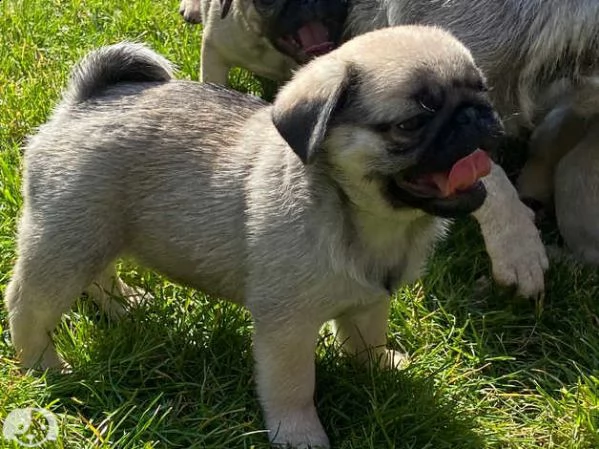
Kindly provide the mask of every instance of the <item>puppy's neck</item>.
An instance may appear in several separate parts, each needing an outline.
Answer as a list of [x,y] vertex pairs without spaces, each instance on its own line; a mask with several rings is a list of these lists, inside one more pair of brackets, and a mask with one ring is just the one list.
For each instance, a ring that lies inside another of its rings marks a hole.
[[393,248],[405,247],[407,241],[409,241],[416,228],[421,229],[425,227],[429,227],[434,223],[435,218],[417,209],[401,209],[389,212],[387,211],[382,212],[372,209],[355,208],[353,211],[353,221],[357,236],[368,246],[370,250],[379,254],[388,251]]

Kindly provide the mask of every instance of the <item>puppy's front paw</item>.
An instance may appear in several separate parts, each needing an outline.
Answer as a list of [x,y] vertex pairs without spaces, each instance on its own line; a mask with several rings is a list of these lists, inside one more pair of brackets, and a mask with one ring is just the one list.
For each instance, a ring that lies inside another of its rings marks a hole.
[[319,420],[314,406],[310,406],[299,410],[287,411],[282,419],[269,419],[269,431],[271,443],[276,446],[283,448],[304,449],[326,449],[330,447],[328,438]]
[[179,12],[183,17],[186,22],[194,24],[198,24],[202,23],[201,10],[200,0],[182,0],[179,8]]
[[543,295],[545,286],[544,273],[547,269],[549,264],[545,248],[541,240],[539,232],[534,222],[534,212],[516,199],[508,210],[501,211],[502,218],[490,223],[486,226],[481,223],[481,227],[487,250],[492,262],[493,275],[497,283],[507,286],[517,286],[518,294],[526,297],[538,297]]
[[487,197],[481,207],[473,214],[479,223],[485,242],[487,251],[491,259],[493,275],[497,283],[508,286],[515,285],[520,295],[527,297],[538,297],[544,294],[544,273],[548,267],[548,258],[538,230],[534,223],[535,213],[521,202],[515,188],[511,183],[503,170],[498,165],[493,164],[491,174],[483,179],[487,192]]

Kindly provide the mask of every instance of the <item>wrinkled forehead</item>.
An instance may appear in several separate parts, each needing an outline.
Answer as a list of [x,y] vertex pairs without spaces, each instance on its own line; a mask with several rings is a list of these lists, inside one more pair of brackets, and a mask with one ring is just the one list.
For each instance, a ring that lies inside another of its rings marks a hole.
[[485,88],[484,78],[467,53],[445,54],[443,58],[429,59],[421,56],[413,59],[388,58],[353,64],[354,90],[352,94],[359,105],[377,105],[373,109],[383,115],[388,115],[388,110],[400,108],[407,114],[426,108],[433,110],[441,110],[447,103],[455,102],[462,98],[476,95]]
[[423,27],[409,27],[381,30],[366,34],[347,42],[340,50],[340,56],[364,74],[363,78],[371,80],[373,85],[368,88],[376,89],[378,84],[395,84],[397,89],[417,83],[420,78],[424,77],[423,82],[429,84],[433,83],[443,87],[449,87],[457,84],[474,85],[480,82],[481,74],[475,65],[471,54],[462,43],[447,33],[440,30]]
[[481,91],[485,86],[485,81],[480,71],[473,64],[467,62],[463,64],[442,64],[437,65],[416,63],[412,65],[400,64],[396,67],[389,65],[382,66],[377,69],[373,66],[358,68],[356,75],[362,79],[361,84],[365,90],[395,97],[399,96],[406,97],[429,97],[433,101],[439,101],[448,91],[459,90],[472,90]]

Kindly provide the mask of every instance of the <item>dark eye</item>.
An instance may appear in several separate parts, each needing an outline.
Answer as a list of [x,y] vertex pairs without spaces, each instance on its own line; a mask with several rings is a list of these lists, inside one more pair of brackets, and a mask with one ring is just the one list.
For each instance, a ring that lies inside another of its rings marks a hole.
[[397,124],[394,126],[398,129],[405,132],[409,132],[418,130],[424,126],[430,119],[430,115],[420,114]]
[[392,125],[388,123],[383,123],[375,125],[374,126],[374,127],[378,132],[385,133],[390,131]]

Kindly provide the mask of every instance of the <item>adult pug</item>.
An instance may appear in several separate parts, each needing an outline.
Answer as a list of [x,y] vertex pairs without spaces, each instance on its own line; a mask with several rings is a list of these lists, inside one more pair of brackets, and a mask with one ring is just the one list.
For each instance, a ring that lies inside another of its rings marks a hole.
[[539,201],[549,207],[553,199],[559,228],[568,246],[582,259],[594,263],[599,263],[599,103],[599,2],[595,0],[462,0],[442,1],[420,0],[350,0],[347,35],[352,36],[381,27],[415,23],[437,25],[449,30],[471,50],[476,62],[488,78],[493,102],[504,119],[508,131],[514,134],[532,132],[530,144],[531,155],[518,181],[521,196]]
[[303,64],[313,57],[327,52],[333,49],[339,41],[346,16],[346,0],[317,0],[308,2],[299,0],[182,0],[179,11],[188,22],[204,24],[201,55],[200,81],[226,85],[229,71],[233,67],[242,67],[248,69],[261,76],[276,81],[287,81],[298,63]]
[[[272,441],[300,447],[329,445],[314,405],[314,351],[319,329],[325,321],[335,319],[339,340],[348,351],[368,360],[396,366],[402,355],[384,348],[390,294],[401,284],[417,279],[431,247],[447,225],[447,218],[492,208],[506,209],[518,198],[504,197],[503,186],[479,181],[493,167],[484,149],[502,130],[485,92],[485,83],[468,50],[446,32],[428,27],[404,27],[368,33],[301,68],[272,104],[215,85],[172,80],[169,63],[143,46],[124,43],[95,51],[74,71],[68,91],[49,122],[30,140],[25,152],[24,207],[19,229],[17,262],[5,295],[13,342],[24,366],[58,367],[62,364],[52,344],[50,333],[83,290],[108,312],[119,313],[112,294],[127,296],[135,293],[115,275],[114,260],[125,254],[177,281],[247,306],[255,321],[254,344],[257,388]],[[530,248],[532,265],[544,256],[533,225],[530,234],[524,233],[505,243]],[[506,266],[520,261],[501,260]]]

